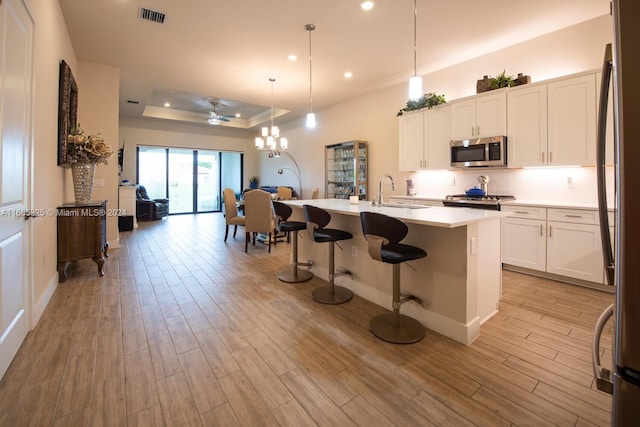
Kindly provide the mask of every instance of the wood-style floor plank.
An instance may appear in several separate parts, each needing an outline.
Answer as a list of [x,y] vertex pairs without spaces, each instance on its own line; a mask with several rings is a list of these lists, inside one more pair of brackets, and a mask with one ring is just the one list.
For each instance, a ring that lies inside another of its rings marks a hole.
[[[337,425],[380,426],[467,425],[490,426],[610,426],[612,397],[595,389],[592,373],[590,347],[596,318],[614,299],[612,294],[504,270],[499,312],[481,327],[479,339],[467,347],[427,329],[425,339],[412,345],[393,345],[379,340],[368,331],[369,319],[386,310],[356,296],[348,303],[336,306],[316,304],[310,296],[311,290],[327,283],[316,277],[301,284],[280,283],[276,274],[289,267],[291,244],[280,243],[269,253],[261,242],[244,254],[244,235],[223,242],[224,220],[220,213],[172,216],[160,221],[140,222],[138,229],[120,234],[120,248],[111,250],[105,264],[105,277],[98,277],[92,260],[81,260],[68,266],[68,281],[58,286],[36,327],[29,333],[0,384],[0,426],[44,425],[139,426],[286,426]],[[605,328],[600,351],[602,363],[611,364],[612,323]]]

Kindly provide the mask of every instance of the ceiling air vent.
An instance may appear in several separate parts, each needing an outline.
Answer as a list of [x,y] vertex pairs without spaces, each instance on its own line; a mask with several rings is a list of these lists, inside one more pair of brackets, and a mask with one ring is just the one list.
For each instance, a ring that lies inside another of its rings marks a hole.
[[144,7],[139,8],[138,18],[162,24],[164,23],[166,15],[164,13],[152,10]]

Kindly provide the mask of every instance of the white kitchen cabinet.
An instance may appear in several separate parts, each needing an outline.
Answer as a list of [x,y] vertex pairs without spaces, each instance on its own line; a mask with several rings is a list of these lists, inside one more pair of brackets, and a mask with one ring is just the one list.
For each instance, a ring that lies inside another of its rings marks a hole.
[[599,283],[603,283],[603,258],[599,225],[581,224],[564,222],[548,221],[547,251],[547,272],[560,275]]
[[451,140],[458,140],[505,135],[507,134],[506,89],[499,89],[486,94],[478,95],[471,98],[458,101],[451,102]]
[[526,85],[513,89],[507,93],[507,115],[508,119],[507,134],[507,157],[509,167],[541,166],[547,164],[542,161],[546,157],[547,147],[547,88],[546,83],[532,86]]
[[450,139],[450,108],[447,104],[427,110],[405,114],[400,117],[399,128],[400,132],[399,141],[399,170],[403,171],[426,170],[437,170],[448,169],[450,165],[449,143]]
[[546,270],[546,208],[524,207],[503,207],[502,210],[513,212],[513,216],[502,219],[502,263],[508,264],[533,270],[542,271]]
[[594,72],[589,74],[553,81],[547,85],[548,107],[548,135],[546,163],[554,166],[577,165],[594,165],[596,160],[596,78]]
[[602,251],[597,210],[534,207],[528,206],[503,206],[503,210],[513,212],[513,215],[502,220],[502,261],[504,265],[519,267],[574,279],[601,284],[605,283]]

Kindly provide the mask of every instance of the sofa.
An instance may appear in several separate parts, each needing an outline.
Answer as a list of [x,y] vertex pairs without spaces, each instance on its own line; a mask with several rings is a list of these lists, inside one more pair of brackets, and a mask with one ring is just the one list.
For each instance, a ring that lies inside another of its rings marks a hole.
[[160,220],[168,215],[169,211],[169,199],[161,198],[151,199],[148,194],[146,188],[139,184],[136,189],[136,216],[137,220]]

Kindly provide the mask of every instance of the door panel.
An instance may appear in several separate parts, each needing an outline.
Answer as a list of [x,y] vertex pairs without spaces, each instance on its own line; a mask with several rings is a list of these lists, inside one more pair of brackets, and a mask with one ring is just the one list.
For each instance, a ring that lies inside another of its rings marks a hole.
[[33,23],[22,2],[18,0],[4,0],[0,6],[0,165],[0,277],[0,378],[4,374],[25,337],[29,327],[29,278],[27,267],[29,263],[29,223],[24,219],[29,197],[29,152],[31,141],[32,59],[33,51]]

